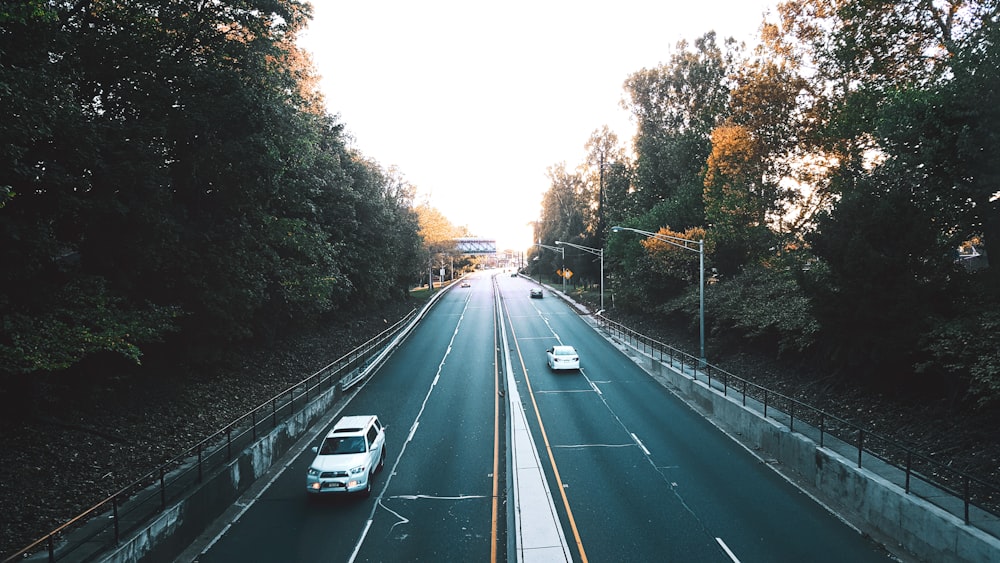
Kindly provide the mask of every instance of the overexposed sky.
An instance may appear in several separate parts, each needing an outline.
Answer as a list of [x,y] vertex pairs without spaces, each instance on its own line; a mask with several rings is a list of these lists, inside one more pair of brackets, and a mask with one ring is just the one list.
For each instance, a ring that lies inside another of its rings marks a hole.
[[548,0],[493,2],[397,0],[313,0],[314,20],[300,43],[312,53],[330,113],[338,114],[360,152],[387,168],[394,165],[418,191],[418,201],[427,201],[457,225],[468,227],[474,235],[497,239],[498,250],[525,250],[532,242],[531,222],[539,219],[541,196],[549,187],[545,169],[561,162],[574,169],[587,156],[584,146],[591,133],[607,124],[624,143],[630,141],[635,130],[621,104],[624,82],[631,73],[667,62],[681,38],[690,42],[709,31],[753,44],[765,10],[773,10],[778,0],[618,0],[611,2]]

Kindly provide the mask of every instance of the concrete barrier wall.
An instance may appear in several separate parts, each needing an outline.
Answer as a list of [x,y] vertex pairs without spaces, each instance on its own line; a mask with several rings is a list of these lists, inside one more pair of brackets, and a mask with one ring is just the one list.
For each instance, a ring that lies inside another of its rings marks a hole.
[[[206,478],[205,482],[191,491],[179,502],[169,507],[141,530],[106,555],[102,561],[121,563],[172,561],[187,548],[220,516],[227,510],[323,417],[327,415],[344,394],[341,384],[322,393],[266,435],[243,451],[221,471]],[[408,335],[444,293],[440,291],[432,296],[422,309],[367,365],[359,369],[355,377],[348,377],[348,388],[369,377],[402,340]]]
[[867,532],[897,542],[900,547],[920,560],[938,562],[1000,562],[1000,541],[980,529],[967,525],[952,514],[914,495],[909,495],[900,487],[831,450],[819,447],[813,440],[743,406],[740,400],[727,396],[658,361],[651,361],[648,357],[637,361],[660,381],[666,383],[677,395],[700,411],[717,425],[767,461],[776,461],[790,478],[822,501],[844,507],[859,518],[861,527]]
[[169,507],[141,531],[107,555],[104,561],[115,563],[133,563],[139,561],[172,561],[207,529],[211,523],[228,509],[290,449],[324,415],[328,413],[343,393],[338,385],[322,394],[241,453],[222,470],[206,478],[205,482],[176,504]]

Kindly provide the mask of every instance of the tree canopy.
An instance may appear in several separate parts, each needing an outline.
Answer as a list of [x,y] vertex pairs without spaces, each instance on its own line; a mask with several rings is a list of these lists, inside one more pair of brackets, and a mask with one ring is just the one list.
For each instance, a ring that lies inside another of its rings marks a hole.
[[[705,242],[706,268],[712,276],[705,300],[712,335],[739,338],[821,364],[834,374],[918,389],[923,385],[992,406],[1000,399],[1000,344],[994,330],[1000,305],[1000,270],[987,256],[1000,238],[1000,165],[997,153],[1000,51],[1000,5],[994,0],[875,2],[859,0],[788,0],[761,24],[760,44],[751,50],[709,32],[692,42],[681,41],[665,64],[636,71],[624,83],[625,101],[637,125],[629,153],[591,138],[585,146],[600,149],[572,174],[560,163],[544,200],[536,234],[540,242],[587,240],[604,249],[616,305],[694,320],[697,310],[691,255],[652,240],[637,244],[635,234],[608,235],[612,224]],[[587,186],[588,171],[607,154],[622,155],[597,192]],[[975,260],[960,260],[957,249],[976,247]]]
[[248,0],[240,2],[52,2],[25,0],[0,7],[0,138],[0,307],[0,368],[8,375],[65,370],[92,356],[110,353],[139,361],[146,346],[162,341],[194,355],[231,342],[271,336],[294,324],[404,296],[423,266],[412,189],[396,171],[386,171],[351,147],[337,118],[326,113],[309,57],[296,46],[297,35],[311,18],[309,4],[293,0]]

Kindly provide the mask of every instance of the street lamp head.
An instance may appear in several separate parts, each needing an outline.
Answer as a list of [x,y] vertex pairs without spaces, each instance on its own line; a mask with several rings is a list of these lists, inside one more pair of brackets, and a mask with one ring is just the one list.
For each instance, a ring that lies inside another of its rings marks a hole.
[[611,228],[611,232],[619,232],[624,229],[620,226],[612,226]]
[[557,245],[561,245],[564,243],[561,241],[555,241],[555,244]]

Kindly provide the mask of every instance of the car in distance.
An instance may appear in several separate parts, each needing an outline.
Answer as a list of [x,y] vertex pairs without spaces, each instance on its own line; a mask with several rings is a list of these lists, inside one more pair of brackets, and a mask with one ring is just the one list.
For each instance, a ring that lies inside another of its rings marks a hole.
[[311,495],[324,495],[342,493],[360,493],[366,497],[370,494],[372,486],[372,476],[384,466],[385,455],[385,429],[376,415],[343,416],[324,439],[320,446],[311,448],[316,455],[308,469],[306,478],[307,492]]
[[468,281],[464,281],[460,284],[462,288],[466,288],[470,287],[470,283]]
[[538,288],[532,288],[530,291],[530,297],[533,298],[543,298],[543,293],[542,289]]
[[558,345],[550,348],[546,351],[548,367],[552,370],[580,370],[580,362],[578,354],[573,346],[565,345]]

